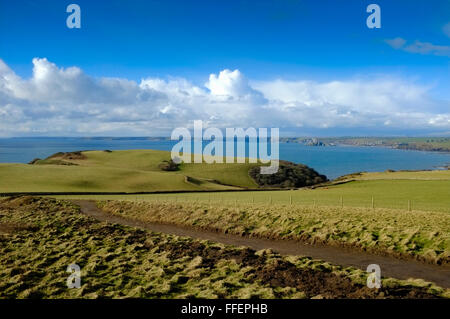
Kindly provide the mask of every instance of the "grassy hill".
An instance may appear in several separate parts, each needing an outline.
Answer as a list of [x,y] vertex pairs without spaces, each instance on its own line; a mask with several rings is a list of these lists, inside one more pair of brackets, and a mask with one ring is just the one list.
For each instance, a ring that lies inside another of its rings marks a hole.
[[[253,169],[259,171],[260,163],[248,163],[248,159],[241,163],[203,164],[193,163],[183,163],[177,166],[174,162],[170,168],[170,152],[151,150],[126,150],[122,151],[93,151],[57,153],[45,159],[35,159],[28,164],[0,164],[0,192],[129,192],[174,191],[213,190],[236,190],[260,187],[248,173]],[[307,166],[291,163],[293,170],[288,174],[281,170],[277,175],[281,183],[286,179],[308,180],[310,185],[326,180],[325,175],[321,180],[313,179],[319,174]],[[267,185],[272,188],[278,188],[284,186],[282,185]]]
[[256,164],[181,164],[179,171],[163,171],[159,166],[163,160],[170,160],[170,153],[165,151],[145,150],[128,150],[126,151],[92,151],[82,152],[80,156],[68,156],[64,153],[58,154],[47,159],[35,161],[33,165],[27,164],[0,164],[0,192],[126,192],[200,190],[214,190],[248,188],[258,187],[248,174],[250,167]]

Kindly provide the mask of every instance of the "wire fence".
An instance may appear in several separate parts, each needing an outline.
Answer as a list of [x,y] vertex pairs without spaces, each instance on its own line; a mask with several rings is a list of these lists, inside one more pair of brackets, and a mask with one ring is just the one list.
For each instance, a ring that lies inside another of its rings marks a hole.
[[403,199],[395,200],[372,196],[361,197],[345,196],[344,195],[329,197],[310,197],[304,198],[294,195],[284,196],[269,194],[248,195],[244,196],[234,193],[232,194],[180,194],[124,195],[108,195],[62,196],[65,198],[82,198],[100,201],[105,200],[123,200],[139,202],[189,203],[208,204],[233,206],[246,205],[300,206],[319,207],[338,207],[342,208],[351,207],[358,207],[370,209],[384,208],[393,209],[398,209],[410,211],[416,210],[427,211],[431,211],[450,212],[450,206],[443,204],[436,203],[433,205],[429,202],[419,201],[421,200]]

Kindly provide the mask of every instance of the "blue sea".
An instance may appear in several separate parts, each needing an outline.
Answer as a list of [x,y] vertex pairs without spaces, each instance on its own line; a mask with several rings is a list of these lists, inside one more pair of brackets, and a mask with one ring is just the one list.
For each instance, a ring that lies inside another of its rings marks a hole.
[[[316,169],[319,173],[324,174],[331,179],[350,173],[364,171],[384,171],[388,169],[397,170],[440,169],[444,166],[450,164],[450,153],[427,152],[419,151],[401,150],[379,147],[336,146],[328,147],[309,146],[293,143],[280,143],[280,159],[305,164]],[[146,138],[0,138],[0,163],[27,163],[36,158],[45,158],[57,152],[64,152],[80,150],[105,150],[150,149],[170,151],[177,141],[163,140],[150,140]]]

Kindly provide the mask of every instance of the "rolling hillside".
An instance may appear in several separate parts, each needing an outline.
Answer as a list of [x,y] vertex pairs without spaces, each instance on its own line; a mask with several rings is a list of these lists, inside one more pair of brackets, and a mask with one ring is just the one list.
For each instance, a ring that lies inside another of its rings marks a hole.
[[34,161],[34,164],[0,164],[0,192],[134,192],[167,191],[214,190],[250,188],[257,188],[256,183],[249,177],[248,172],[252,164],[182,164],[178,171],[163,171],[159,166],[163,161],[170,159],[170,153],[165,151],[145,150],[132,150],[128,151],[87,151],[69,156],[65,153],[57,154],[46,159]]

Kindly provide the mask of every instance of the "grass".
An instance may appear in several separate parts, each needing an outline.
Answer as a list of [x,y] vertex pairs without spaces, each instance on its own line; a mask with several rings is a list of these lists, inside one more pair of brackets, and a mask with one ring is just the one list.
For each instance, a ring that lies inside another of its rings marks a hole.
[[414,258],[437,264],[448,264],[450,260],[450,217],[449,213],[379,209],[371,210],[359,208],[315,207],[272,204],[274,205],[250,204],[211,204],[199,202],[187,203],[175,203],[167,201],[147,202],[117,201],[99,202],[100,207],[107,212],[141,221],[187,225],[220,232],[279,239],[295,239],[310,243],[321,243],[329,245],[346,246],[383,254]]
[[[258,188],[247,173],[252,164],[182,164],[179,171],[169,172],[163,171],[158,167],[161,162],[170,158],[169,152],[148,150],[108,151],[89,151],[82,154],[85,159],[71,160],[55,157],[49,161],[53,163],[62,160],[77,165],[64,165],[46,164],[36,165],[14,164],[0,164],[0,192],[126,192],[236,190],[243,188]],[[316,189],[304,189],[293,191],[249,192],[177,194],[158,195],[158,198],[173,200],[229,201],[267,203],[289,203],[305,205],[359,207],[372,207],[372,197],[374,207],[450,212],[450,169],[440,171],[409,171],[354,174],[345,178],[355,180],[344,184],[327,186]],[[126,198],[130,197],[90,197],[84,194],[82,197],[100,199]],[[155,199],[155,195],[131,197],[139,199]]]
[[259,203],[286,204],[314,206],[335,206],[372,208],[372,197],[374,208],[391,208],[396,209],[430,211],[450,212],[450,171],[420,171],[416,172],[365,173],[351,177],[356,180],[342,184],[325,186],[314,189],[306,189],[279,191],[256,191],[216,193],[198,193],[143,195],[117,196],[90,196],[86,195],[68,196],[61,196],[65,198],[82,198],[98,200],[132,200],[139,201],[144,200],[193,201],[212,202],[217,204],[226,203]]
[[359,180],[375,180],[382,179],[389,180],[396,179],[419,180],[450,180],[450,170],[435,170],[433,171],[401,171],[385,172],[363,173],[356,178]]
[[[268,250],[256,252],[250,249],[230,247],[205,241],[147,232],[139,229],[112,224],[102,223],[79,213],[77,208],[68,202],[34,197],[0,198],[0,298],[228,298],[411,298],[450,297],[450,291],[419,280],[402,281],[383,277],[381,289],[370,289],[365,286],[368,273],[352,268],[344,268],[310,258],[298,256],[282,257]],[[81,287],[77,289],[67,289],[67,265],[77,263],[81,269]]]
[[[213,190],[236,189],[244,187],[256,187],[256,185],[248,175],[248,171],[252,164],[183,164],[179,171],[171,172],[162,171],[158,166],[162,161],[170,159],[170,153],[165,151],[143,150],[131,150],[110,152],[98,151],[88,151],[82,153],[88,158],[80,160],[62,160],[57,157],[42,162],[38,165],[16,164],[0,164],[0,191],[5,193],[14,192],[130,192]],[[187,182],[187,176],[196,179],[198,183]],[[65,165],[57,165],[62,161]],[[67,165],[68,162],[77,165]]]

